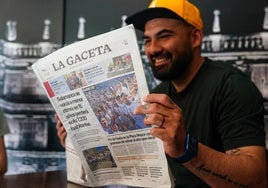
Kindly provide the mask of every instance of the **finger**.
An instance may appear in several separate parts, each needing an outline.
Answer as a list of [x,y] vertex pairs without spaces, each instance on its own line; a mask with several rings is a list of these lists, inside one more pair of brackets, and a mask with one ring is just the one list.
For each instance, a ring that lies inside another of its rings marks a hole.
[[159,126],[159,127],[163,127],[165,123],[165,116],[163,116],[162,119],[162,121],[160,125]]
[[61,145],[65,147],[65,139],[67,135],[67,134],[66,130],[62,127],[60,127],[57,132],[57,134],[59,138]]
[[149,103],[158,103],[166,107],[167,108],[173,109],[178,107],[177,106],[166,94],[150,94],[146,96],[143,99],[144,102]]
[[59,119],[59,117],[57,113],[53,115],[55,116],[54,117],[57,122]]
[[64,148],[65,146],[65,142],[63,141],[61,141],[61,144]]
[[[154,119],[155,120],[160,122],[160,125],[163,119],[162,116],[168,117],[169,116],[173,113],[174,113],[174,110],[180,110],[179,108],[175,108],[176,106],[172,109],[165,106],[161,104],[157,103],[146,103],[148,104],[141,105],[135,108],[137,109],[134,110],[134,114],[148,114],[152,115],[155,114],[159,114],[160,117],[158,119],[160,120]],[[154,117],[153,115],[152,117]]]
[[138,114],[147,114],[151,113],[148,111],[150,107],[150,106],[149,102],[148,104],[140,105],[135,108],[133,113],[137,115]]
[[64,126],[63,125],[60,120],[57,120],[56,125],[56,127],[57,131],[60,127]]
[[160,114],[155,113],[153,114],[148,114],[146,115],[144,120],[144,124],[148,126],[148,125],[152,126],[151,125],[158,127],[164,126],[163,125],[165,121],[165,117],[164,116]]
[[57,130],[57,134],[60,139],[61,137],[64,132],[64,130],[60,128]]
[[65,139],[67,135],[67,133],[65,131],[62,135],[62,136],[60,140],[62,146],[65,147]]

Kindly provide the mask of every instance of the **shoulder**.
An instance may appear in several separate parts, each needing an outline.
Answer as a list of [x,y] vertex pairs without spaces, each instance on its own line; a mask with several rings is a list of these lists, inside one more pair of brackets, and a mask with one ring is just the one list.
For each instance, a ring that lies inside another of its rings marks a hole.
[[227,62],[216,62],[210,61],[207,65],[208,73],[213,75],[215,80],[217,80],[221,82],[221,86],[226,89],[227,88],[229,88],[238,92],[242,95],[246,96],[248,91],[248,93],[254,93],[258,95],[260,94],[259,90],[251,79],[250,74],[248,74],[235,67],[231,64]]
[[[252,81],[250,75],[243,72],[229,63],[213,61],[207,59],[195,79],[192,85],[193,86],[191,91],[196,93],[204,98],[208,98],[212,103],[217,112],[230,111],[230,108],[235,109],[239,112],[251,113],[254,111],[262,111],[259,109],[263,108],[263,98],[261,93],[254,83]],[[249,110],[251,112],[245,112]]]
[[231,75],[237,75],[250,78],[249,77],[249,75],[248,75],[232,65],[230,62],[227,62],[213,61],[207,58],[206,59],[203,66],[202,67],[203,71],[205,71],[207,75],[216,75],[219,77],[228,77]]
[[246,90],[250,89],[255,92],[259,93],[258,89],[252,81],[249,74],[247,74],[239,69],[233,66],[231,63],[227,62],[222,62],[212,61],[208,59],[206,59],[206,61],[203,66],[200,75],[201,76],[197,79],[204,79],[204,80],[212,85],[215,85],[222,89],[230,88]]

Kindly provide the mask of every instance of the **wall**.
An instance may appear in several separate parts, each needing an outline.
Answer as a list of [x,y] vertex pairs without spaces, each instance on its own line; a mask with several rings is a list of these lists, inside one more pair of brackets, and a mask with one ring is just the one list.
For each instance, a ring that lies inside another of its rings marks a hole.
[[62,46],[63,42],[63,13],[64,7],[63,0],[50,0],[46,1],[36,0],[0,0],[0,83],[0,105],[3,109],[9,125],[11,133],[5,136],[5,141],[8,152],[8,174],[26,173],[38,171],[42,171],[62,169],[66,169],[64,149],[60,145],[59,141],[56,135],[54,115],[54,111],[40,85],[30,67],[36,60],[56,50]]

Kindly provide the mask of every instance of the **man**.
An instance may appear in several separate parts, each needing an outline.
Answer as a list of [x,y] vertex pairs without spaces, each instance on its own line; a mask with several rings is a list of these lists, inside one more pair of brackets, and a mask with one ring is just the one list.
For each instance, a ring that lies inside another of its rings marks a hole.
[[7,156],[4,140],[4,135],[8,133],[9,133],[9,129],[5,118],[3,113],[1,109],[0,111],[0,174],[4,174],[7,170],[8,167]]
[[[153,71],[155,77],[163,82],[142,100],[147,103],[136,108],[134,113],[147,115],[143,122],[148,126],[154,125],[151,129],[151,134],[161,139],[168,159],[169,165],[174,176],[176,187],[215,187],[219,188],[244,187],[266,187],[266,166],[263,98],[256,87],[245,74],[228,64],[215,62],[201,56],[200,47],[203,35],[203,23],[198,8],[186,0],[153,0],[147,9],[137,13],[127,18],[125,23],[132,24],[138,29],[144,32],[145,51]],[[60,122],[57,122],[58,134],[63,144],[66,133],[62,127]]]

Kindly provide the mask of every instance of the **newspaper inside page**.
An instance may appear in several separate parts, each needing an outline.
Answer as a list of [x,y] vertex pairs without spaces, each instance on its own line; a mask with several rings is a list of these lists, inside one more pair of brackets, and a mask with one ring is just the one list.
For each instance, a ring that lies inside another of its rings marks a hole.
[[[69,181],[88,186],[101,186],[114,184],[143,187],[172,187],[172,182],[170,176],[166,158],[161,141],[150,135],[150,128],[143,124],[144,116],[140,115],[134,115],[133,111],[138,105],[142,103],[142,97],[148,94],[148,89],[143,68],[135,32],[133,25],[129,25],[118,29],[68,45],[37,61],[32,67],[46,92],[48,97],[65,128],[71,143],[66,145],[67,161],[67,176]],[[75,166],[79,158],[82,165]]]

